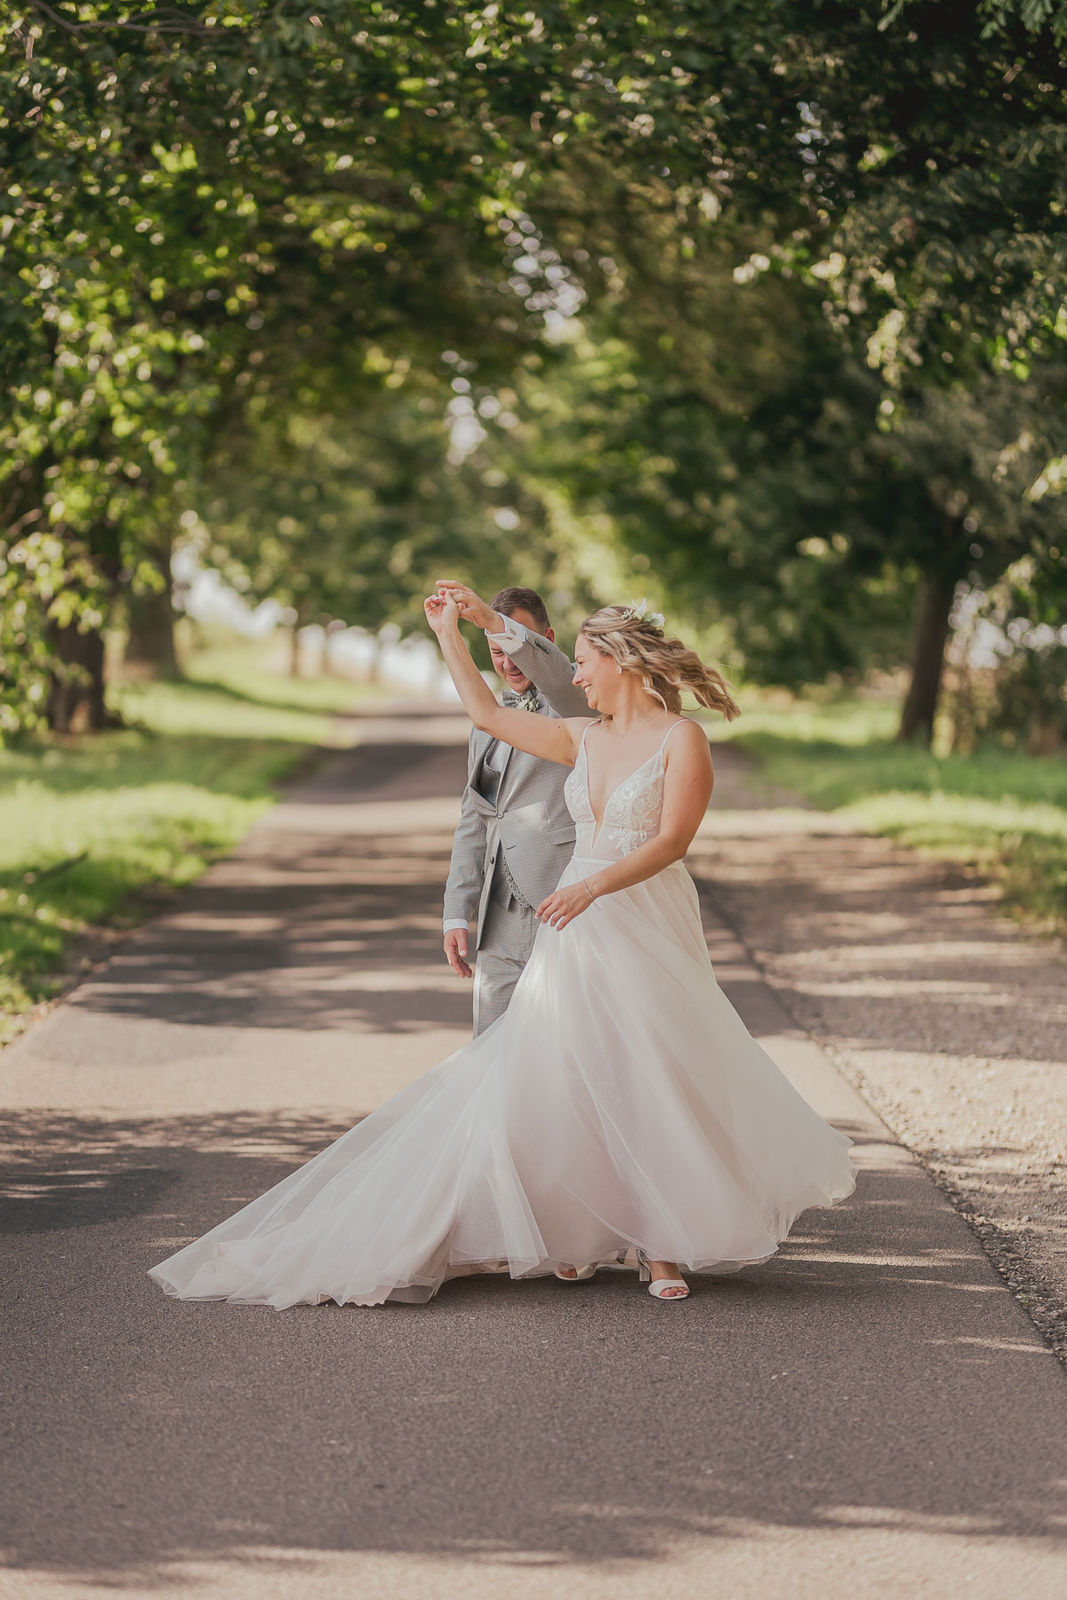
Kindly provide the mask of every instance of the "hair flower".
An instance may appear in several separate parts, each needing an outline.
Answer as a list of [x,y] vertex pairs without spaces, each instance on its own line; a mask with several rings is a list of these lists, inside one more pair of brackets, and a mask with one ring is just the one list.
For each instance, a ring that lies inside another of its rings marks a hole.
[[639,603],[632,603],[626,606],[623,611],[623,620],[629,621],[634,620],[646,622],[655,627],[662,629],[665,623],[663,614],[649,610],[647,600],[643,598]]

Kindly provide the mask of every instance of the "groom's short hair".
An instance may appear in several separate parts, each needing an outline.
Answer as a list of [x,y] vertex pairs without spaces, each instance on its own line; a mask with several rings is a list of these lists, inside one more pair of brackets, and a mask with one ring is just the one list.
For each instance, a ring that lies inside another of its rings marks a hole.
[[520,586],[511,586],[500,590],[489,603],[491,609],[503,615],[512,616],[519,610],[525,611],[534,621],[538,629],[543,632],[549,630],[550,622],[545,602],[537,592],[529,588]]

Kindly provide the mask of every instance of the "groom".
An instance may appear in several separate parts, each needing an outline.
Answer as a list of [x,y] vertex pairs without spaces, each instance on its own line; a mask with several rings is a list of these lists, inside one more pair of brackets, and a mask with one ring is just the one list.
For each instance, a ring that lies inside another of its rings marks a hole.
[[[531,950],[538,925],[534,909],[555,887],[573,851],[575,830],[562,794],[568,768],[510,748],[475,728],[470,735],[467,778],[444,897],[444,952],[454,972],[470,978],[468,924],[475,922],[474,1036],[503,1014]],[[505,684],[503,702],[551,716],[591,716],[584,693],[573,686],[571,661],[556,645],[543,599],[532,589],[511,586],[500,591],[488,605],[465,585],[442,579],[436,587],[454,599],[463,617],[485,630],[494,667]]]

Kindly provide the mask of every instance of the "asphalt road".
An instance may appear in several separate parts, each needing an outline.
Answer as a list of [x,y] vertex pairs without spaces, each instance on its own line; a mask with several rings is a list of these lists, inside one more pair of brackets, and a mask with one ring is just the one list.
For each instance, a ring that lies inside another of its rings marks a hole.
[[437,713],[362,717],[360,742],[274,811],[243,844],[1,1058],[3,1290],[2,1595],[15,1600],[82,1600],[101,1592],[227,1600],[467,1600],[572,1596],[577,1600],[865,1600],[871,1596],[1059,1599],[1067,1590],[1067,1387],[1060,1367],[936,1188],[789,1018],[715,908],[714,851],[699,853],[708,937],[720,978],[749,1025],[812,1101],[859,1142],[863,1173],[855,1198],[831,1212],[808,1212],[777,1259],[728,1280],[699,1280],[685,1305],[656,1304],[628,1273],[605,1273],[589,1284],[460,1279],[426,1307],[260,1309],[171,1302],[144,1275],[151,1264],[252,1197],[466,1037],[471,993],[439,956],[439,901],[464,765],[465,724]]

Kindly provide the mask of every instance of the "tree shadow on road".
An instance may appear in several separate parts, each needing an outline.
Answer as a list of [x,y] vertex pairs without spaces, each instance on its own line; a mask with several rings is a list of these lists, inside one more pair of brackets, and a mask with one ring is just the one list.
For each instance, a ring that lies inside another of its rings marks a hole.
[[[916,1008],[923,1012],[923,1047],[987,1061],[1020,1058],[1062,1062],[1062,1032],[1051,1025],[1063,1005],[1063,964],[1054,948],[1035,956],[1035,945],[1006,920],[989,916],[989,894],[972,875],[865,836],[845,835],[831,842],[809,836],[746,841],[740,850],[707,834],[694,846],[693,863],[702,894],[722,915],[753,934],[775,964],[774,984],[786,994],[793,988],[806,1012],[816,1010],[825,1018],[824,1030],[864,1049],[916,1050]],[[1045,1030],[1028,1027],[1021,992],[1030,1008],[1040,1007],[1050,1018]]]
[[446,726],[440,744],[434,744],[424,731],[419,736],[427,742],[411,743],[384,741],[369,738],[332,760],[308,782],[301,785],[295,797],[304,805],[358,805],[370,793],[377,804],[441,799],[455,802],[456,816],[466,780],[466,749],[445,738]]
[[76,1011],[205,1027],[374,1029],[391,1034],[470,1025],[471,990],[451,973],[443,957],[439,899],[428,892],[428,877],[445,878],[448,835],[422,835],[417,849],[406,839],[371,834],[362,840],[358,857],[339,862],[337,841],[317,838],[296,842],[285,866],[260,883],[254,870],[219,874],[191,888],[171,915],[146,927],[93,982],[76,991],[66,1004]]
[[[7,1449],[7,1555],[11,1567],[131,1592],[192,1582],[199,1563],[228,1564],[254,1582],[324,1571],[358,1583],[361,1554],[484,1567],[603,1568],[664,1560],[680,1540],[713,1543],[785,1530],[936,1533],[965,1546],[1015,1539],[1059,1547],[1064,1538],[1062,1376],[955,1216],[931,1200],[926,1178],[895,1151],[878,1155],[850,1203],[805,1215],[776,1259],[730,1278],[698,1278],[686,1306],[666,1308],[643,1294],[632,1272],[603,1272],[589,1285],[483,1277],[453,1281],[426,1307],[266,1309],[168,1301],[144,1275],[148,1266],[264,1189],[340,1130],[335,1120],[310,1113],[108,1120],[35,1114],[10,1120],[6,1140],[26,1157],[13,1171],[12,1283],[25,1309],[8,1343],[13,1448]],[[48,1182],[83,1175],[82,1193],[61,1185],[61,1208]],[[25,1229],[34,1204],[49,1232]]]

